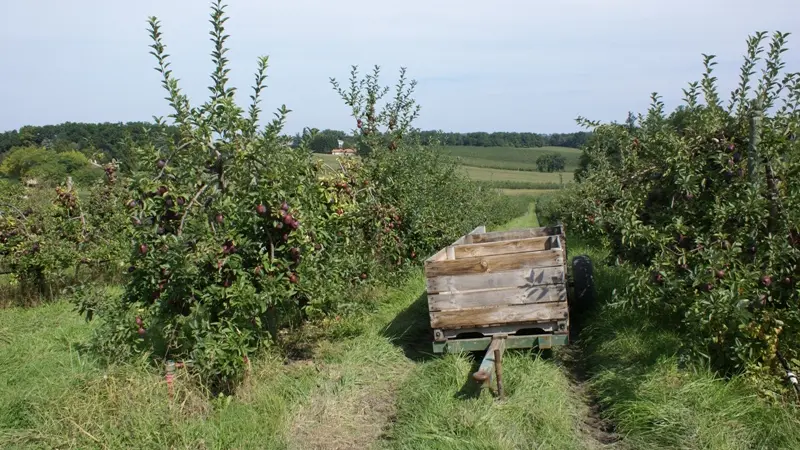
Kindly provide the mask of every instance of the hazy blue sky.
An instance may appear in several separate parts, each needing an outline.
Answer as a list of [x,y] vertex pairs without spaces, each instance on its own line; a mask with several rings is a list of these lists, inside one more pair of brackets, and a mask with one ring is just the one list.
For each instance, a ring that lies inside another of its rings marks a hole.
[[[287,131],[294,132],[306,127],[352,129],[349,111],[329,85],[329,76],[346,81],[352,63],[367,69],[375,64],[382,65],[385,84],[392,84],[401,65],[419,82],[416,96],[423,109],[417,125],[423,129],[558,132],[577,130],[574,120],[578,115],[601,120],[623,120],[628,110],[644,111],[651,91],[662,93],[669,109],[677,105],[687,82],[700,78],[702,52],[719,55],[718,77],[725,89],[735,85],[747,35],[757,30],[794,32],[786,58],[791,70],[800,70],[800,0],[459,0],[354,1],[350,0],[230,0],[228,29],[233,84],[239,88],[239,100],[245,105],[258,54],[271,56],[264,108],[269,114],[283,102],[292,110]],[[0,0],[0,53],[3,57],[0,78],[0,130],[67,121],[118,121],[145,120],[169,113],[150,51],[145,19],[152,14],[160,18],[174,70],[192,101],[203,102],[210,74],[208,0]]]

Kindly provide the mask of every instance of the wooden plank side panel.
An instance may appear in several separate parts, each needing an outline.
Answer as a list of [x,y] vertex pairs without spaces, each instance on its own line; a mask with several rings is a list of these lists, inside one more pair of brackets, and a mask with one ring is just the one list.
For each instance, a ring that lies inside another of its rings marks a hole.
[[472,235],[472,239],[473,243],[493,242],[506,240],[531,238],[558,235],[562,233],[562,228],[558,226],[552,227],[544,227],[505,231],[482,233]]
[[553,249],[541,251],[477,257],[438,261],[425,261],[425,277],[431,277],[477,273],[486,273],[501,272],[534,267],[543,267],[564,266],[564,254],[562,249]]
[[542,303],[519,305],[510,305],[488,308],[433,312],[429,312],[432,328],[452,329],[457,328],[492,326],[524,322],[546,322],[566,319],[568,315],[568,307],[567,302],[552,302],[550,303]]
[[469,257],[495,255],[534,251],[547,250],[560,247],[560,243],[557,237],[553,236],[541,237],[490,242],[474,244],[466,244],[453,246],[455,259]]
[[449,293],[486,289],[509,288],[519,288],[544,285],[563,284],[566,280],[565,271],[563,266],[526,268],[504,272],[472,274],[449,276],[435,276],[426,278],[426,290],[428,294]]
[[440,261],[446,259],[446,248],[443,248],[430,257],[426,260],[425,261],[426,263],[432,261]]
[[509,305],[516,305],[557,302],[567,302],[567,290],[565,285],[561,285],[537,286],[526,288],[497,289],[428,295],[429,311],[444,311],[461,310]]
[[426,260],[426,262],[431,261],[439,261],[447,259],[448,253],[448,248],[452,246],[459,245],[467,243],[472,243],[471,238],[472,234],[480,234],[485,233],[486,229],[484,225],[474,228],[469,234],[462,236],[455,241],[449,246],[441,249],[433,255]]

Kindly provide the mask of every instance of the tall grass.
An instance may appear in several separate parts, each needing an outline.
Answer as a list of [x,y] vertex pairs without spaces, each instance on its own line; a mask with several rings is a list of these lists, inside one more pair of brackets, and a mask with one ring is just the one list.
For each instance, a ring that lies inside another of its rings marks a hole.
[[682,367],[677,351],[682,337],[674,330],[638,310],[614,308],[614,289],[623,286],[628,277],[621,270],[601,263],[606,254],[594,244],[584,241],[577,236],[568,236],[570,255],[587,254],[593,259],[598,302],[594,310],[579,320],[585,324],[578,343],[584,350],[585,364],[589,372],[589,387],[603,410],[603,416],[616,424],[617,429],[630,448],[697,449],[783,449],[800,448],[800,421],[796,406],[770,405],[756,395],[756,390],[743,379],[723,380],[704,366]]

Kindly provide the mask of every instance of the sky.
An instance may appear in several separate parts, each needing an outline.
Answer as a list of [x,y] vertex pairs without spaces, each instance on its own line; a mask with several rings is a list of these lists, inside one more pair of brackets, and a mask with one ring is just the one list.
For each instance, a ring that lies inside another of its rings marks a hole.
[[[349,110],[330,85],[331,76],[346,84],[352,64],[364,72],[379,64],[384,85],[395,85],[400,67],[407,67],[407,75],[418,82],[415,97],[422,108],[415,127],[448,131],[521,131],[546,133],[578,131],[577,116],[603,121],[624,121],[628,111],[645,112],[652,92],[661,94],[669,111],[680,104],[686,84],[702,77],[702,53],[718,55],[716,73],[725,100],[737,82],[748,36],[758,30],[792,32],[785,58],[789,70],[800,71],[800,1],[796,0],[428,0],[387,1],[383,0],[228,0],[228,43],[232,85],[238,88],[238,102],[247,107],[258,56],[268,54],[270,63],[263,103],[265,121],[283,103],[291,110],[285,131],[293,134],[307,127],[350,130],[355,126]],[[206,100],[211,71],[210,2],[205,0],[0,0],[0,130],[66,122],[109,122],[148,121],[170,113],[150,49],[147,17],[158,17],[176,77],[194,105]]]

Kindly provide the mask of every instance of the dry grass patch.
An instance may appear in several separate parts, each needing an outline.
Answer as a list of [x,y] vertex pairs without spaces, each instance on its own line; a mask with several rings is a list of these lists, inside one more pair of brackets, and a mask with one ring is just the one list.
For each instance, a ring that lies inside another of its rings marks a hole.
[[315,364],[320,374],[318,385],[310,394],[308,401],[302,403],[292,416],[289,449],[316,449],[335,450],[372,448],[381,438],[394,420],[397,388],[411,372],[414,363],[405,358],[401,350],[394,346],[385,338],[369,331],[366,335],[335,344],[323,344],[318,351]]

